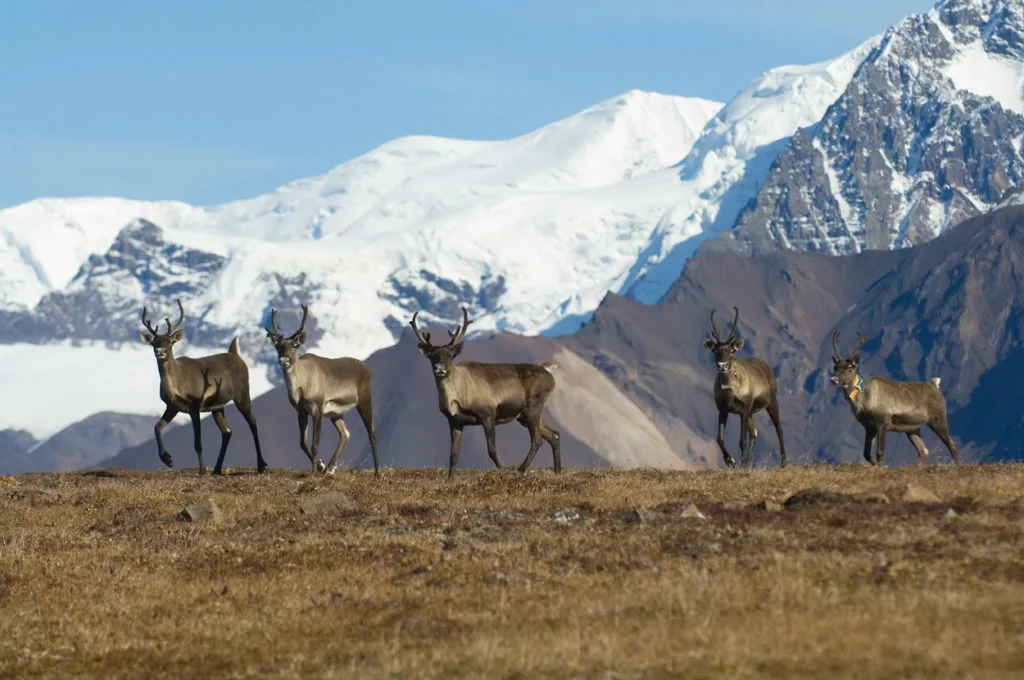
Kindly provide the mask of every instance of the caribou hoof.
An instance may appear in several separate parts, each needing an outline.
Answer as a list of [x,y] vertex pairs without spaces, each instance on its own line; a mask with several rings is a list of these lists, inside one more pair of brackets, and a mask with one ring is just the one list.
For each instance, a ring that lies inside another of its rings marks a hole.
[[326,467],[322,460],[315,458],[314,461],[314,468],[317,473],[325,473]]
[[163,464],[164,464],[169,468],[174,468],[173,461],[171,455],[167,452],[163,452],[159,454],[159,458]]
[[332,466],[328,468],[326,468],[322,473],[326,476],[335,476],[337,468],[337,466]]

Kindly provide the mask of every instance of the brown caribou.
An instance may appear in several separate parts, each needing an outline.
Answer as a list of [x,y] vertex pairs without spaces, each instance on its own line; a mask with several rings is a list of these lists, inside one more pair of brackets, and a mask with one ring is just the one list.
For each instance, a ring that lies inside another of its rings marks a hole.
[[[884,460],[886,432],[904,432],[918,453],[918,463],[923,465],[929,453],[921,436],[921,428],[926,425],[939,437],[947,448],[955,464],[959,464],[958,452],[949,432],[945,399],[940,390],[940,378],[936,377],[926,382],[898,382],[879,377],[863,379],[858,372],[861,359],[860,350],[868,339],[859,333],[859,343],[846,358],[842,357],[838,346],[839,332],[834,332],[832,337],[833,351],[833,365],[831,383],[840,387],[856,418],[865,429],[864,457],[871,465],[881,465]],[[876,460],[871,459],[871,444],[877,438]]]
[[167,407],[154,429],[160,460],[169,467],[173,467],[173,460],[163,443],[162,432],[178,413],[187,412],[192,420],[195,450],[198,458],[200,476],[205,474],[201,437],[200,417],[202,412],[212,412],[214,420],[222,434],[221,446],[213,474],[221,475],[224,457],[232,434],[224,414],[225,405],[233,401],[250,427],[256,450],[258,472],[263,473],[267,466],[261,451],[256,420],[252,415],[248,368],[240,354],[238,337],[232,340],[228,352],[195,358],[174,356],[173,345],[185,336],[181,328],[185,315],[180,298],[177,302],[180,313],[178,321],[172,325],[169,318],[165,319],[168,331],[162,334],[151,324],[144,306],[141,319],[147,331],[140,334],[142,341],[152,347],[157,361],[160,378],[160,397]]
[[454,360],[462,350],[465,333],[471,323],[467,309],[463,306],[463,323],[453,332],[449,330],[450,340],[446,345],[432,345],[429,333],[421,332],[416,323],[417,311],[409,322],[419,343],[419,351],[430,360],[438,393],[439,407],[449,422],[451,443],[448,479],[454,479],[464,425],[481,425],[485,433],[489,455],[497,469],[502,467],[496,448],[495,426],[516,420],[530,431],[530,450],[517,471],[524,474],[533,460],[543,438],[552,448],[555,473],[561,472],[560,442],[559,433],[544,423],[543,414],[546,402],[555,388],[554,363],[538,365],[523,363],[485,363],[468,361],[455,365]]
[[[266,330],[268,339],[277,351],[287,388],[289,401],[297,411],[301,448],[310,460],[314,470],[334,474],[337,462],[350,436],[342,415],[355,407],[368,434],[374,462],[375,476],[380,477],[380,471],[375,432],[372,420],[372,378],[369,370],[363,362],[354,358],[326,358],[312,353],[298,354],[299,349],[306,339],[305,326],[309,311],[307,305],[302,305],[303,316],[298,329],[291,336],[285,336],[276,325],[276,309],[271,310],[270,325]],[[326,416],[339,432],[339,443],[326,467],[318,457],[322,420]],[[307,445],[309,416],[313,417],[312,443]]]
[[734,307],[735,315],[728,337],[723,340],[718,333],[714,318],[715,310],[710,313],[711,338],[704,339],[704,347],[713,354],[718,369],[714,385],[714,398],[718,411],[718,431],[717,442],[727,465],[734,468],[735,462],[728,452],[725,443],[726,424],[730,413],[740,414],[741,430],[739,444],[742,466],[752,467],[753,448],[758,434],[752,418],[753,414],[765,408],[775,428],[780,448],[780,466],[786,467],[786,456],[774,375],[770,365],[758,358],[735,359],[735,354],[744,345],[744,338],[734,338],[739,318],[738,308]]

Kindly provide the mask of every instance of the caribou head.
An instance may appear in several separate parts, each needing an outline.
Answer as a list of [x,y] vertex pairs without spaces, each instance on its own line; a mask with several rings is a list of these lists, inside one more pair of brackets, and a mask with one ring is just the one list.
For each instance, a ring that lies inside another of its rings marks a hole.
[[302,305],[303,315],[298,329],[291,336],[285,336],[280,330],[276,323],[276,309],[271,309],[270,326],[266,328],[268,339],[278,353],[279,362],[283,369],[287,370],[296,364],[298,360],[298,353],[300,346],[306,341],[306,333],[304,329],[308,316],[308,305]]
[[869,338],[859,333],[859,343],[846,358],[842,357],[838,346],[839,332],[835,331],[832,338],[833,350],[833,367],[830,382],[835,385],[847,387],[857,383],[859,379],[858,370],[861,359],[860,350]]
[[705,339],[704,344],[705,348],[713,354],[720,374],[728,374],[732,367],[736,352],[744,345],[744,338],[734,338],[739,316],[738,308],[734,307],[734,319],[728,336],[723,340],[720,336],[715,323],[715,310],[713,309],[710,314],[711,337]]
[[448,331],[451,340],[445,345],[435,345],[431,343],[431,336],[429,332],[420,332],[416,322],[418,311],[414,314],[410,324],[419,343],[419,351],[430,360],[434,375],[438,378],[443,378],[451,371],[453,360],[461,353],[466,330],[472,322],[469,318],[467,308],[463,307],[463,323],[456,326],[455,331]]
[[158,361],[164,361],[173,356],[172,346],[184,337],[184,332],[181,328],[185,315],[181,301],[178,298],[177,303],[180,314],[178,321],[172,325],[169,318],[166,318],[167,332],[162,334],[158,331],[159,323],[154,328],[147,314],[147,308],[143,307],[141,318],[142,323],[148,332],[141,332],[140,336],[143,342],[151,346]]

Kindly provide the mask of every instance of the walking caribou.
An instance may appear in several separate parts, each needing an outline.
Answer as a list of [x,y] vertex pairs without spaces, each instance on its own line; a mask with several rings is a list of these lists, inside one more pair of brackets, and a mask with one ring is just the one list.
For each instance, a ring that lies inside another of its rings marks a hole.
[[433,345],[429,332],[421,332],[416,323],[418,312],[414,313],[410,324],[419,343],[419,351],[430,360],[438,393],[439,407],[449,422],[451,443],[448,479],[454,479],[464,425],[481,425],[485,433],[489,455],[497,469],[502,467],[496,448],[495,426],[516,420],[530,431],[530,447],[526,457],[517,470],[524,474],[533,461],[542,439],[548,442],[553,452],[554,472],[561,472],[560,435],[543,421],[543,412],[546,402],[555,388],[554,363],[538,365],[523,363],[484,363],[468,361],[454,365],[454,360],[461,352],[466,331],[471,323],[467,309],[463,306],[463,323],[453,332],[449,330],[450,340],[446,345]]
[[[945,399],[940,390],[941,378],[935,377],[926,382],[898,382],[879,377],[864,379],[858,373],[861,357],[860,350],[868,339],[859,333],[859,343],[846,358],[842,357],[838,346],[839,332],[834,332],[832,337],[833,349],[833,367],[830,382],[840,387],[856,418],[865,429],[864,457],[871,465],[881,465],[884,460],[886,433],[890,431],[904,432],[917,451],[919,464],[923,465],[929,453],[921,436],[921,428],[926,425],[940,438],[948,450],[955,464],[959,464],[958,452],[949,432]],[[871,444],[877,438],[876,460],[871,458]]]
[[714,384],[714,398],[718,411],[718,431],[717,442],[727,465],[734,468],[735,462],[726,449],[724,436],[729,413],[739,414],[741,419],[740,448],[741,462],[744,467],[752,467],[753,448],[758,434],[751,415],[765,409],[776,430],[780,448],[780,466],[786,467],[786,456],[774,375],[770,365],[758,358],[736,359],[735,354],[744,345],[744,338],[734,338],[739,318],[738,308],[734,307],[735,314],[729,334],[724,340],[720,338],[714,319],[715,309],[710,314],[711,338],[704,339],[704,347],[713,354],[718,370]]
[[165,448],[161,433],[179,412],[188,412],[193,424],[195,450],[198,458],[200,476],[205,474],[201,437],[200,418],[202,412],[212,412],[214,420],[222,434],[221,446],[213,473],[220,475],[231,434],[224,412],[225,405],[233,401],[249,426],[256,447],[258,472],[263,473],[267,467],[261,451],[256,420],[252,413],[248,369],[240,354],[238,337],[232,339],[228,352],[195,358],[174,356],[173,346],[185,336],[181,327],[186,316],[180,298],[177,303],[181,315],[173,326],[169,318],[165,319],[168,331],[162,334],[151,324],[144,306],[141,319],[147,331],[140,334],[142,341],[152,347],[156,358],[160,377],[160,397],[167,407],[154,429],[160,460],[169,467],[173,467],[172,455]]
[[[302,305],[303,316],[298,329],[291,336],[284,336],[276,324],[277,309],[271,310],[270,327],[266,328],[268,339],[277,351],[287,387],[289,401],[297,411],[301,448],[310,460],[314,470],[334,474],[337,462],[350,436],[342,415],[355,406],[368,434],[374,462],[375,476],[380,477],[380,470],[375,432],[372,420],[372,381],[370,371],[362,361],[354,358],[326,358],[312,353],[298,354],[299,349],[306,339],[305,327],[309,311],[307,305]],[[318,457],[322,420],[326,416],[339,432],[339,441],[326,467]],[[307,444],[308,420],[313,417],[312,444]]]

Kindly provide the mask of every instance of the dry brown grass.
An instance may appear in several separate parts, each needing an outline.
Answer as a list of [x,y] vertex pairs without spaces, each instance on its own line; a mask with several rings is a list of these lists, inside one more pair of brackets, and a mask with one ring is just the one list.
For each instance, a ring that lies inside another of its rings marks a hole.
[[[1024,466],[993,465],[879,470],[862,466],[806,467],[748,472],[570,471],[558,478],[545,469],[521,479],[511,471],[459,471],[456,483],[444,483],[442,471],[386,471],[382,481],[355,470],[317,481],[290,470],[200,480],[192,469],[181,472],[39,475],[0,479],[0,675],[23,677],[679,677],[1009,677],[1024,668]],[[839,499],[769,511],[733,506],[771,499],[805,487],[886,491],[896,502],[882,505]],[[355,507],[320,515],[301,514],[298,504],[328,490],[344,490]],[[185,504],[215,498],[225,517],[216,525],[194,525],[177,518]],[[908,481],[929,487],[944,500],[935,504],[899,503],[900,490]],[[680,511],[692,501],[708,519],[682,519]]]

